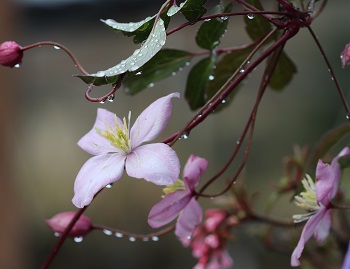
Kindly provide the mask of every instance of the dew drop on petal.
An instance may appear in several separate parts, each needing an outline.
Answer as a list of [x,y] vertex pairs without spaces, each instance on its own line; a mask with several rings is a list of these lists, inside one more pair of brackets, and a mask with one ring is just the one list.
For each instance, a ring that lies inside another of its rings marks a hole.
[[152,241],[156,241],[154,242],[159,241],[159,237],[157,236],[152,236],[151,240],[152,238]]
[[121,238],[123,237],[123,234],[122,233],[116,232],[115,235],[116,237]]
[[82,242],[84,238],[82,237],[84,236],[77,236],[79,237],[75,237],[73,238],[74,242],[78,243]]
[[187,236],[186,239],[191,240],[191,236]]
[[105,229],[102,230],[104,234],[108,235],[108,236],[113,234],[113,232],[109,230]]

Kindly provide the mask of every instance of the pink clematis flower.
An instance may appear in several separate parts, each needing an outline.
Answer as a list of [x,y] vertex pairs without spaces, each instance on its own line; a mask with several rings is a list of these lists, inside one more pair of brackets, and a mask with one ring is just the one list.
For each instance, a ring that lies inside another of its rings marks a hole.
[[318,242],[323,242],[328,235],[331,224],[331,217],[330,212],[331,206],[331,202],[337,193],[341,176],[341,169],[338,162],[339,158],[350,154],[350,148],[347,147],[342,150],[332,161],[330,165],[326,164],[319,160],[316,170],[316,185],[308,174],[302,182],[306,191],[295,197],[297,205],[310,211],[310,213],[293,216],[295,222],[300,222],[306,220],[308,220],[303,230],[299,241],[291,257],[291,266],[299,266],[300,264],[299,259],[306,243],[311,238],[312,234]]
[[0,44],[0,65],[1,65],[9,67],[13,67],[22,63],[23,52],[21,48],[16,42],[12,41],[7,41]]
[[[47,225],[51,228],[51,230],[58,234],[58,235],[62,234],[65,230],[66,228],[74,217],[76,213],[77,212],[63,212],[56,215],[50,219],[46,220]],[[73,238],[78,237],[82,237],[84,236],[91,231],[93,227],[90,219],[84,215],[81,215],[80,217],[73,227],[68,235],[69,236]]]
[[350,241],[349,243],[346,255],[345,254],[344,263],[343,261],[342,269],[350,269]]
[[172,93],[155,101],[141,113],[130,130],[130,114],[129,112],[128,124],[125,118],[121,120],[115,114],[103,109],[98,109],[95,123],[93,127],[78,143],[81,148],[94,156],[85,163],[78,174],[75,181],[73,203],[79,208],[89,205],[96,193],[104,187],[115,182],[120,179],[125,168],[127,175],[136,178],[143,178],[158,185],[164,185],[173,184],[178,177],[180,169],[180,162],[174,150],[164,143],[159,143],[140,145],[154,139],[164,130],[170,118],[172,105],[171,98],[179,98],[179,93]]
[[200,178],[206,170],[208,165],[208,161],[195,155],[191,155],[186,163],[183,174],[184,182],[180,181],[175,185],[179,190],[174,191],[164,197],[164,199],[154,206],[149,213],[148,222],[151,227],[157,228],[167,224],[176,218],[180,213],[180,216],[176,224],[175,234],[181,239],[191,238],[195,228],[202,222],[202,210],[194,195],[194,188],[198,185]]

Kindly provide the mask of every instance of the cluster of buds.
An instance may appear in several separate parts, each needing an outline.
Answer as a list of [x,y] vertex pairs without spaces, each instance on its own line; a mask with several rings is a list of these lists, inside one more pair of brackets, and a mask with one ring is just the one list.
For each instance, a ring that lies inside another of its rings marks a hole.
[[227,268],[234,264],[226,248],[227,242],[230,236],[230,229],[238,224],[238,218],[234,216],[230,216],[228,212],[222,209],[210,209],[205,212],[205,220],[201,225],[197,227],[192,238],[188,240],[183,240],[183,245],[191,247],[193,256],[198,258],[198,262],[194,268],[195,269],[214,269]]

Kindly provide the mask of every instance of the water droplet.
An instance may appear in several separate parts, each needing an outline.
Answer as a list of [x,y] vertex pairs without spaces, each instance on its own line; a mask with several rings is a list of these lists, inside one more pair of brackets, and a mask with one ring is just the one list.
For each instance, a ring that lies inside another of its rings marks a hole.
[[123,234],[122,233],[116,232],[115,235],[116,237],[121,238],[123,237]]
[[210,19],[205,19],[205,21],[207,21],[208,22],[212,20]]
[[146,237],[142,239],[142,241],[147,242],[150,240],[148,239],[150,238]]
[[59,50],[60,50],[60,47],[58,46],[53,46],[54,49]]
[[154,83],[150,83],[148,86],[149,88],[154,87],[155,84]]
[[113,234],[113,232],[109,230],[105,229],[102,230],[104,234],[109,236]]
[[249,14],[248,13],[247,18],[251,20],[255,18],[255,15],[253,14]]
[[172,76],[175,76],[176,74],[176,72],[172,72]]
[[188,139],[189,137],[189,133],[184,133],[181,135],[181,139]]
[[104,104],[105,102],[105,100],[103,100],[99,102],[101,103],[99,104]]
[[84,238],[82,237],[84,236],[77,236],[79,237],[75,237],[73,238],[74,242],[78,243],[82,242]]
[[135,74],[136,75],[141,75],[143,73],[140,71]]
[[104,186],[109,189],[112,188],[112,184],[107,184],[109,185]]
[[19,68],[20,66],[20,64],[18,64],[14,65],[15,68]]
[[236,143],[238,145],[242,142],[239,140],[237,140]]
[[348,112],[346,115],[346,119],[349,120],[350,120],[350,114]]
[[243,73],[246,71],[243,69],[244,68],[240,69],[240,71],[238,72]]
[[60,233],[56,232],[54,232],[54,236],[56,237],[60,237]]
[[152,238],[152,241],[156,241],[154,242],[159,241],[159,237],[157,236],[152,236],[151,240]]
[[219,18],[222,18],[220,19],[224,21],[228,19],[228,17],[226,16],[224,16]]
[[129,241],[134,242],[136,241],[136,238],[134,237],[129,237]]
[[330,79],[334,81],[334,77],[330,77],[332,78]]
[[185,65],[188,66],[190,65],[190,62],[186,62]]
[[140,49],[136,49],[133,54],[134,56],[138,54],[140,51]]
[[[107,99],[109,102],[113,102],[115,98],[115,96],[116,95],[113,94],[109,95]],[[111,184],[110,186],[112,186]]]
[[226,100],[224,99],[220,102],[223,104],[227,103],[226,102]]
[[210,75],[209,78],[209,80],[214,80],[215,77],[212,75]]

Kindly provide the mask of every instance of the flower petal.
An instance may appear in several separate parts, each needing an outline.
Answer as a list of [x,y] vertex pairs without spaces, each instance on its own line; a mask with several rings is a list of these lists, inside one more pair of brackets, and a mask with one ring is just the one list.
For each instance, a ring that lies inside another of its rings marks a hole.
[[326,238],[328,236],[331,225],[331,217],[330,210],[325,209],[321,209],[324,210],[324,214],[323,216],[320,220],[314,232],[314,236],[316,240],[320,243],[324,241]]
[[74,188],[75,193],[73,199],[73,203],[76,207],[81,208],[90,204],[93,198],[98,191],[107,185],[115,182],[120,179],[123,173],[124,167],[125,156],[120,155],[116,154],[105,154],[107,155],[95,156],[89,159],[83,166],[79,172],[75,181]]
[[349,269],[350,267],[350,241],[349,243],[346,255],[345,256],[344,261],[342,267],[342,269]]
[[182,209],[190,202],[191,196],[187,191],[176,191],[169,194],[163,198],[160,202],[153,206],[150,212],[148,217],[148,221],[149,225],[153,228],[157,228],[167,224],[176,218]]
[[171,98],[179,98],[179,93],[173,93],[158,99],[146,108],[139,116],[134,124],[131,129],[130,137],[131,137],[132,148],[134,148],[145,142],[150,141],[154,139],[163,131],[167,124],[171,115],[172,105]]
[[316,170],[316,198],[317,202],[323,205],[327,205],[334,197],[338,189],[339,182],[341,174],[340,168],[339,167],[326,164],[319,160]]
[[190,155],[190,156],[184,168],[184,174],[183,176],[185,181],[192,190],[196,185],[198,185],[200,178],[204,173],[206,170],[208,166],[208,161],[195,155]]
[[113,113],[105,109],[99,108],[98,107],[96,120],[92,129],[84,136],[78,141],[78,145],[84,150],[90,154],[95,155],[100,155],[109,153],[116,152],[117,149],[111,145],[110,141],[100,135],[97,131],[98,129],[102,130],[107,130],[111,128],[115,129],[116,124],[119,124],[119,126],[123,126],[122,121]]
[[154,144],[149,144],[141,146],[137,148],[131,153],[127,156],[126,165],[126,171],[129,176],[137,178],[143,178],[147,181],[153,182],[154,184],[161,185],[169,185],[174,183],[178,178],[180,170],[180,163],[177,155],[175,151],[167,145],[162,143],[158,143]]
[[199,204],[195,198],[194,196],[182,212],[176,224],[176,227],[175,232],[176,236],[183,240],[184,239],[188,239],[192,236],[195,229],[201,222],[202,220],[202,210]]
[[303,229],[301,236],[297,245],[291,256],[291,266],[295,267],[300,265],[299,259],[306,243],[311,237],[315,232],[315,229],[316,231],[318,225],[322,220],[327,211],[327,209],[325,208],[321,208],[318,212],[309,219]]

